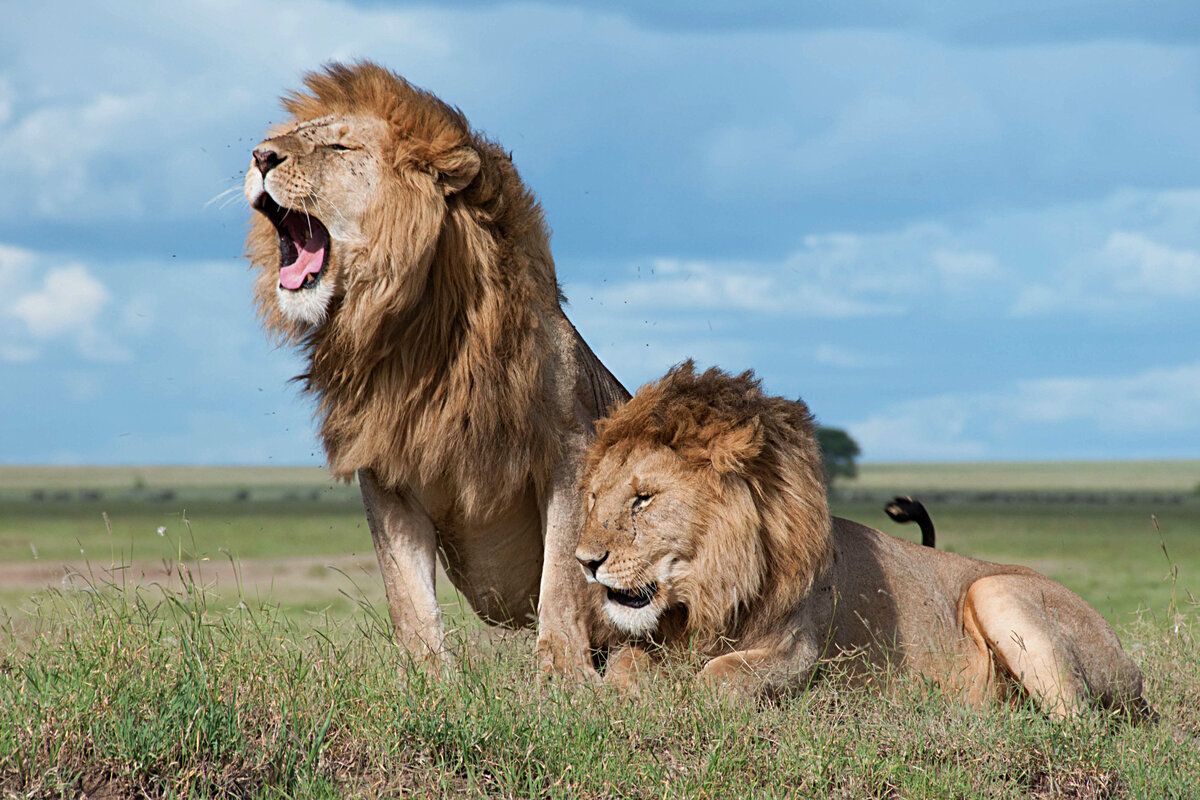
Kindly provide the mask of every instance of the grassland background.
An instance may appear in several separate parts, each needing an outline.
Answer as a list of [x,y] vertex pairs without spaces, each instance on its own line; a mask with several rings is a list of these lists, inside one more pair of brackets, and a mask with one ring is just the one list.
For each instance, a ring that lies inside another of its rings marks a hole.
[[481,632],[444,578],[440,594],[460,645],[449,678],[403,668],[406,658],[389,643],[380,583],[356,487],[332,483],[319,469],[0,468],[0,796],[5,797],[672,797],[1193,797],[1200,768],[1200,655],[1195,634],[1200,544],[1200,501],[1193,492],[1200,461],[1148,464],[972,465],[865,465],[858,480],[843,485],[834,512],[914,540],[919,532],[887,521],[879,500],[892,493],[932,494],[940,548],[994,560],[1029,564],[1068,585],[1107,614],[1146,673],[1148,694],[1163,719],[1158,726],[1129,727],[1095,715],[1057,725],[1029,708],[970,710],[908,682],[886,693],[825,682],[801,696],[771,706],[731,705],[685,679],[661,682],[632,698],[598,688],[542,685],[533,673],[529,634],[497,637]]
[[[0,607],[13,608],[43,586],[62,585],[65,572],[132,564],[129,575],[154,577],[154,568],[184,556],[209,565],[213,582],[229,584],[229,565],[237,564],[246,588],[256,597],[280,603],[289,613],[354,611],[361,599],[376,603],[383,597],[356,486],[333,482],[321,468],[69,467],[0,467],[0,577]],[[990,560],[1026,564],[1068,585],[1117,623],[1140,609],[1164,607],[1174,589],[1177,599],[1200,594],[1200,496],[1191,490],[1200,480],[1200,461],[936,464],[865,464],[857,479],[839,484],[834,512],[901,537],[918,538],[916,529],[891,523],[882,512],[882,499],[895,492],[937,498],[928,505],[937,525],[939,548]],[[442,601],[457,606],[460,600],[443,580]],[[998,491],[1005,500],[979,503],[976,498]],[[214,586],[216,597],[228,587]]]
[[[1194,492],[1200,483],[1200,460],[1158,460],[1140,461],[949,462],[860,463],[858,476],[838,483],[844,489],[879,489],[884,491],[949,490],[1060,490],[1083,489],[1124,491],[1133,490]],[[159,489],[249,487],[326,488],[338,486],[321,467],[70,466],[24,466],[0,465],[0,492],[19,492],[37,489],[131,488],[137,485]]]
[[869,463],[860,465],[858,477],[841,483],[844,489],[875,489],[890,492],[918,493],[924,491],[1006,491],[1021,490],[1043,492],[1097,491],[1102,492],[1195,492],[1200,482],[1200,460],[1159,460],[1153,461],[999,462],[911,463]]

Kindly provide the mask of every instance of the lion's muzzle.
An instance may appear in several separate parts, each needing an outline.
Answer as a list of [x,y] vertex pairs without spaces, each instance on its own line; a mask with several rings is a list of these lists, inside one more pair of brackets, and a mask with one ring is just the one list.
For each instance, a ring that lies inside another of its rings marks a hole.
[[255,168],[257,168],[264,179],[269,171],[277,166],[285,160],[286,156],[282,155],[272,148],[264,145],[255,149],[252,153]]
[[605,586],[607,590],[606,596],[609,601],[634,609],[643,608],[651,603],[657,591],[657,583],[652,583],[628,591]]
[[576,557],[580,564],[585,576],[585,580],[589,583],[597,582],[597,573],[599,569],[608,558],[610,552],[606,552],[598,558],[591,554],[584,553],[580,550],[577,550]]

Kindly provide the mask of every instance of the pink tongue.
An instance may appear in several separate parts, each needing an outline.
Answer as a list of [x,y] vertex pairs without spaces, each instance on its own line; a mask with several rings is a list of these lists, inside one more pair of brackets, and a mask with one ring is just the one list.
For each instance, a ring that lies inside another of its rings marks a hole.
[[300,289],[308,275],[320,272],[324,259],[325,249],[328,242],[326,233],[323,227],[318,224],[313,226],[312,235],[300,251],[295,262],[280,269],[279,276],[279,285],[286,289],[293,290]]

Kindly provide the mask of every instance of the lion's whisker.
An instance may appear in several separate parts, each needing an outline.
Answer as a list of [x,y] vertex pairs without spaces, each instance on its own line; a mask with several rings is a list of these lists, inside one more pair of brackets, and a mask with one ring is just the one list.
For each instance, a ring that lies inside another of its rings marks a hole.
[[342,223],[348,227],[350,227],[349,221],[342,213],[335,203],[328,202],[317,190],[310,192],[315,201],[323,201],[328,208],[337,216]]
[[241,187],[237,186],[232,186],[215,195],[204,203],[202,207],[206,208],[219,200],[223,199],[226,201],[220,208],[224,208],[229,202],[237,199],[238,196],[244,199],[244,195],[241,195]]

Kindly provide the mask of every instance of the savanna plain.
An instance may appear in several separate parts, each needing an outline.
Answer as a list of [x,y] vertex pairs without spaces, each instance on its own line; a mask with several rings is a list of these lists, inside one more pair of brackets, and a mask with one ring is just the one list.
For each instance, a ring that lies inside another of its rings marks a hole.
[[872,687],[848,686],[832,670],[804,693],[767,704],[729,701],[679,675],[623,696],[601,686],[541,681],[533,669],[531,634],[485,629],[442,577],[441,596],[455,645],[455,668],[444,675],[406,668],[405,656],[390,643],[380,581],[356,487],[333,484],[319,468],[0,468],[0,797],[564,797],[843,797],[847,798],[994,797],[1200,797],[1200,605],[1200,461],[1029,464],[869,464],[836,488],[834,512],[911,540],[920,533],[886,519],[882,503],[897,492],[922,498],[937,523],[938,547],[990,560],[1026,564],[1069,586],[1104,613],[1145,673],[1148,697],[1161,719],[1139,727],[1095,711],[1060,724],[1023,705],[973,710],[933,692],[918,679],[880,676]]

